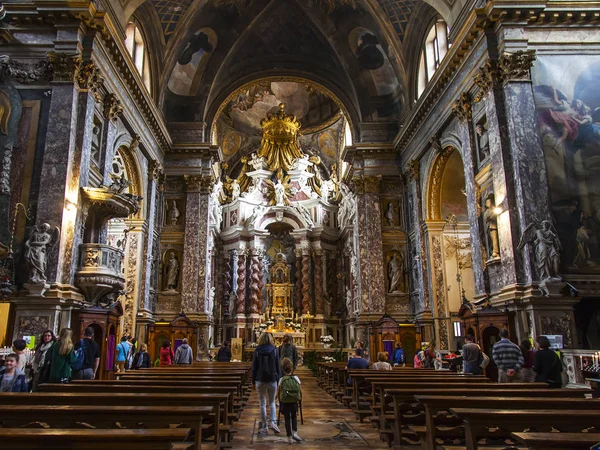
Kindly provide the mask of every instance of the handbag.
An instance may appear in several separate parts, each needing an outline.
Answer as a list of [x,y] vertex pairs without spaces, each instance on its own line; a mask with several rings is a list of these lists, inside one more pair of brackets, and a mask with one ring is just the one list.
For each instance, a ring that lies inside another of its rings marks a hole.
[[480,349],[481,360],[479,366],[483,369],[484,369],[488,366],[490,362],[490,358]]

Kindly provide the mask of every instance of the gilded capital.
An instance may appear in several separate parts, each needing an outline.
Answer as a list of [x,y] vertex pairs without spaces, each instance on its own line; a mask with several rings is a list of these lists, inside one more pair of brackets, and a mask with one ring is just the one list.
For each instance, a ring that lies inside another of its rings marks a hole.
[[76,72],[75,79],[80,89],[85,92],[91,92],[96,102],[100,103],[102,99],[99,91],[104,80],[99,69],[93,61],[89,61],[79,65]]
[[159,182],[162,177],[163,171],[162,173],[162,168],[160,165],[159,161],[152,159],[151,161],[150,159],[148,166],[148,170],[151,175],[151,177],[154,181]]
[[469,94],[463,91],[457,101],[455,101],[452,107],[453,112],[457,117],[459,121],[464,122],[468,122],[472,120],[471,98]]
[[379,194],[381,190],[381,185],[382,175],[376,175],[374,176],[364,176],[364,185],[365,193],[372,193]]
[[74,82],[77,71],[78,72],[82,62],[80,55],[55,52],[50,52],[48,55],[48,59],[53,75],[53,81],[58,82]]
[[114,93],[110,93],[105,96],[103,101],[104,105],[103,111],[106,118],[113,121],[117,119],[123,112],[123,107],[120,101]]
[[206,194],[210,193],[213,186],[213,182],[211,176],[201,175],[184,175],[184,179],[186,191],[190,193],[195,192]]
[[414,181],[419,179],[420,175],[420,164],[419,160],[415,159],[414,159],[409,162],[409,166],[406,175],[409,182]]
[[493,87],[500,87],[505,83],[509,81],[530,81],[530,70],[536,58],[535,51],[531,50],[527,51],[519,51],[512,53],[504,53],[497,61],[488,59],[478,73],[474,78],[474,83],[481,89],[474,99],[477,102],[481,101]]

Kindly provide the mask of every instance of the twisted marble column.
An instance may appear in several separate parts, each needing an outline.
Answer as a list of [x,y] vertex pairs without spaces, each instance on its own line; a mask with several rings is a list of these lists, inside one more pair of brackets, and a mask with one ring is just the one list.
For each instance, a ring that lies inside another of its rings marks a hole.
[[323,297],[324,293],[323,286],[323,266],[322,253],[321,249],[316,249],[313,254],[315,271],[314,279],[315,285],[315,314],[324,314],[324,301]]
[[246,274],[246,256],[243,252],[238,255],[238,268],[237,272],[238,280],[237,293],[236,314],[243,315],[245,314],[245,296]]
[[295,275],[296,281],[296,288],[294,293],[296,302],[296,308],[298,315],[301,315],[303,311],[302,310],[302,268],[301,251],[296,249],[296,271]]
[[308,250],[304,250],[302,256],[302,267],[301,271],[302,275],[302,308],[303,314],[309,313],[311,311],[310,296],[310,255]]
[[258,253],[254,250],[251,255],[250,272],[251,270],[250,280],[250,314],[260,314],[261,310],[261,302],[262,292],[259,288],[260,281],[260,259]]
[[223,286],[222,293],[223,291],[222,302],[222,310],[223,318],[225,319],[229,318],[230,314],[229,307],[229,299],[232,289],[232,273],[231,275],[232,267],[231,260],[229,252],[225,251],[223,255]]
[[331,303],[332,313],[335,314],[338,307],[338,303],[337,299],[338,295],[337,288],[337,269],[336,252],[330,252],[327,264],[327,290]]

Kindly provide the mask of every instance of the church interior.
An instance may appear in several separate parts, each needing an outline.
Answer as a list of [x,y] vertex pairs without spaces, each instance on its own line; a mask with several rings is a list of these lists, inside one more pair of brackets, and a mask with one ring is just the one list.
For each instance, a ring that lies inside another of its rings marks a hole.
[[[432,344],[443,358],[458,354],[470,334],[488,356],[505,329],[514,343],[547,335],[560,358],[567,386],[584,389],[600,372],[600,95],[600,7],[598,2],[538,0],[12,0],[0,2],[0,348],[5,357],[15,339],[25,339],[32,353],[44,331],[72,328],[74,343],[91,327],[102,354],[97,379],[116,379],[115,349],[124,335],[147,344],[151,361],[157,360],[164,341],[177,347],[187,338],[198,365],[212,360],[224,343],[230,343],[235,363],[248,365],[262,333],[271,332],[278,347],[288,333],[300,354],[305,376],[317,375],[312,396],[325,396],[341,411],[360,410],[361,398],[336,398],[338,365],[360,342],[370,363],[401,343],[409,366],[422,349]],[[397,445],[400,432],[382,421],[378,429]],[[493,358],[485,374],[495,382],[498,368]],[[361,436],[362,418],[348,429]]]

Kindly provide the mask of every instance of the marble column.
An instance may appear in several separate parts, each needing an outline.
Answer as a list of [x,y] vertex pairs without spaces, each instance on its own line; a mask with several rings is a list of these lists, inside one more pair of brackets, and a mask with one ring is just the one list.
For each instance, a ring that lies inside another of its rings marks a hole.
[[244,251],[239,251],[237,255],[237,289],[236,312],[236,317],[244,318],[246,311],[246,304],[245,298],[246,290],[246,255]]
[[209,195],[212,189],[212,177],[205,175],[185,175],[186,193],[186,199],[184,247],[182,278],[182,305],[185,313],[189,315],[205,314],[205,300],[207,296],[208,259]]
[[534,263],[532,245],[528,251],[517,249],[522,232],[531,223],[551,218],[550,204],[544,155],[538,131],[533,94],[529,70],[535,57],[530,51],[502,55],[497,61],[491,59],[475,80],[482,90],[488,124],[488,131],[493,174],[493,184],[496,204],[504,210],[497,218],[502,269],[494,283],[490,276],[492,294],[504,291],[502,297],[514,297],[515,285],[529,286],[538,279]]
[[250,314],[262,314],[262,261],[262,256],[259,249],[255,248],[251,250],[250,273]]
[[156,246],[155,245],[158,211],[157,207],[159,198],[158,185],[158,181],[162,173],[160,165],[157,160],[151,160],[148,165],[147,204],[147,223],[148,231],[143,245],[144,255],[144,271],[142,279],[142,288],[139,300],[138,310],[145,316],[152,313],[150,305],[150,294],[151,288],[156,288],[156,286],[152,286],[152,262],[156,256],[153,251]]
[[468,217],[470,226],[470,235],[472,251],[472,257],[474,281],[475,299],[479,299],[487,296],[484,268],[483,252],[478,249],[482,249],[483,244],[481,238],[482,234],[480,216],[480,209],[481,205],[478,204],[478,187],[475,180],[475,151],[472,121],[471,103],[471,99],[468,94],[464,93],[454,105],[453,110],[458,120],[458,126],[461,145],[461,155],[463,162],[465,178],[465,189],[467,200]]
[[303,286],[302,279],[302,251],[300,247],[296,247],[295,251],[296,261],[296,271],[295,276],[296,280],[295,291],[294,293],[296,302],[296,311],[299,316],[303,313],[302,304],[302,290]]
[[[61,231],[60,244],[55,246],[55,250],[48,253],[46,274],[48,282],[68,285],[72,283],[76,262],[76,242],[80,242],[80,236],[75,237],[75,227],[77,223],[82,224],[79,210],[72,208],[79,203],[79,189],[82,182],[86,183],[89,169],[91,146],[91,130],[93,123],[94,98],[90,90],[84,89],[80,94],[74,78],[81,68],[81,61],[79,57],[60,53],[51,53],[49,57],[54,67],[50,106],[41,173],[40,184],[43,188],[39,192],[36,224],[49,223],[53,229],[56,225]],[[70,37],[76,40],[76,35]]]
[[[113,181],[110,175],[113,173],[112,164],[117,149],[114,146],[118,130],[118,119],[121,115],[123,111],[123,106],[115,93],[108,93],[103,100],[103,112],[105,120],[103,128],[104,144],[103,159],[101,166],[103,180],[103,184],[107,186],[111,185]],[[129,149],[133,153],[139,144],[139,137],[134,135]]]
[[310,299],[310,268],[311,260],[310,249],[307,242],[302,247],[302,265],[301,272],[302,286],[301,290],[302,308],[302,313],[304,314],[311,313],[312,311]]
[[379,196],[381,184],[381,176],[361,176],[353,178],[357,201],[356,210],[358,226],[358,241],[360,273],[361,310],[363,314],[385,314],[385,284],[384,277],[382,236],[380,203]]
[[229,319],[231,314],[230,307],[230,297],[233,291],[233,279],[232,272],[233,268],[232,259],[232,252],[224,251],[223,254],[223,273],[222,304],[222,316],[223,320]]
[[313,251],[314,276],[315,290],[315,314],[323,316],[325,312],[324,307],[323,270],[323,252],[321,248],[315,248]]

